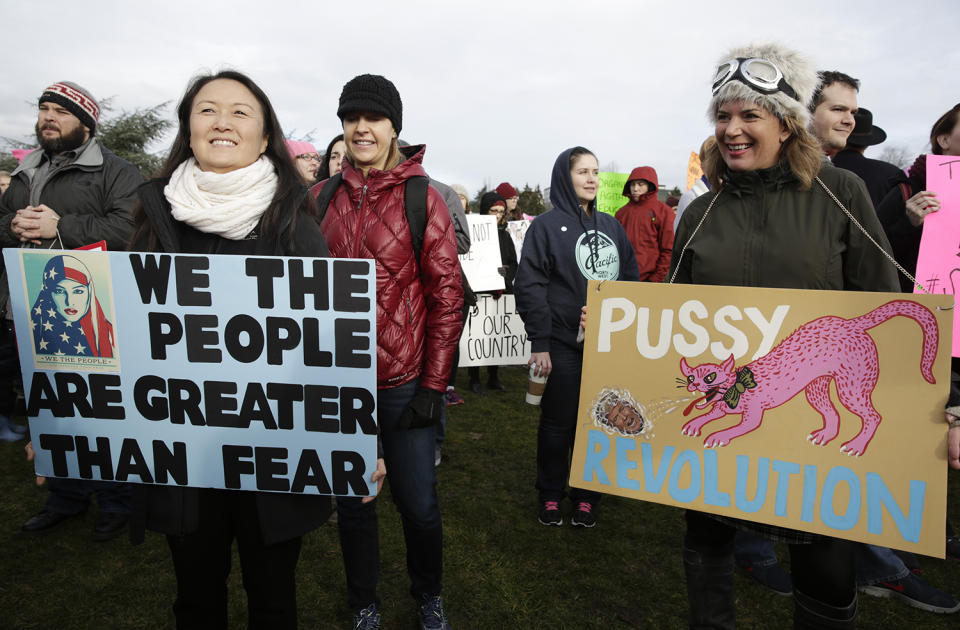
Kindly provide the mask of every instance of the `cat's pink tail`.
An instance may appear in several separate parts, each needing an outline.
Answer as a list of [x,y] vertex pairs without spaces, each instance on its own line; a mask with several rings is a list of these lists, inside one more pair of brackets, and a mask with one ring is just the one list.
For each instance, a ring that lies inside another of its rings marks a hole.
[[849,321],[859,323],[866,330],[878,325],[898,315],[908,317],[916,321],[923,331],[923,347],[921,359],[921,374],[926,381],[932,384],[936,382],[932,372],[932,368],[937,352],[939,340],[939,329],[935,316],[924,305],[908,300],[893,300],[864,315]]

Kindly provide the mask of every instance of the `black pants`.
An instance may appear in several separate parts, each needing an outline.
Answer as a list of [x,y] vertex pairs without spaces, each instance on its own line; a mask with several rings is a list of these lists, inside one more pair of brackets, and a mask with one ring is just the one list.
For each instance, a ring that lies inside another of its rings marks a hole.
[[[4,318],[0,312],[0,414],[10,417],[15,413],[16,392],[20,387],[19,382],[21,378],[19,356],[13,326],[13,322]],[[5,281],[6,276],[0,276]]]
[[[811,598],[838,608],[849,605],[856,595],[854,543],[829,537],[823,537],[814,543],[789,545],[791,575],[794,588]],[[737,530],[732,526],[695,511],[686,511],[687,529],[684,546],[705,556],[724,556],[733,553],[733,542]]]
[[[554,344],[550,352],[552,367],[541,402],[541,412],[538,431],[537,472],[536,486],[540,501],[561,501],[566,494],[565,490],[570,473],[570,461],[574,444],[579,401],[583,353]],[[568,495],[575,504],[582,501],[596,504],[601,496],[597,492],[571,487]]]
[[227,578],[231,569],[231,551],[233,540],[237,540],[244,587],[247,593],[249,628],[268,630],[297,628],[295,573],[301,546],[300,537],[271,545],[263,544],[254,493],[219,490],[204,490],[201,497],[199,530],[186,536],[167,536],[177,579],[177,597],[173,606],[178,630],[227,630]]

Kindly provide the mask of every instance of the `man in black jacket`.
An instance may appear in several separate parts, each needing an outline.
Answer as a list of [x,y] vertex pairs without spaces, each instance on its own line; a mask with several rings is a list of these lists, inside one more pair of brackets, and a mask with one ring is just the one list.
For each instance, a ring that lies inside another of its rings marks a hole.
[[[111,250],[124,250],[132,233],[136,189],[143,181],[136,167],[112,154],[94,137],[101,109],[95,98],[84,88],[69,82],[59,82],[47,87],[39,98],[36,134],[40,149],[29,154],[12,174],[10,186],[0,200],[0,244],[4,247],[38,247],[60,249],[73,249],[101,241]],[[49,480],[50,493],[43,509],[22,526],[23,533],[40,533],[50,530],[71,517],[83,514],[87,510],[90,494],[97,493],[100,513],[93,531],[94,540],[103,541],[119,535],[125,528],[130,510],[130,490],[128,485],[102,481],[55,478]],[[0,352],[15,356],[16,349],[5,281],[1,290],[5,314],[0,333]],[[0,389],[9,392],[9,381],[16,376],[15,372],[0,375]],[[12,403],[9,409],[0,409],[0,413],[12,412]],[[0,396],[1,406],[8,396]]]
[[905,178],[904,172],[896,166],[888,162],[865,157],[864,153],[867,147],[881,144],[887,137],[883,129],[874,125],[872,113],[866,108],[859,107],[854,117],[855,127],[847,139],[846,147],[837,153],[832,160],[835,166],[854,172],[864,181],[874,206],[876,208],[889,191]]

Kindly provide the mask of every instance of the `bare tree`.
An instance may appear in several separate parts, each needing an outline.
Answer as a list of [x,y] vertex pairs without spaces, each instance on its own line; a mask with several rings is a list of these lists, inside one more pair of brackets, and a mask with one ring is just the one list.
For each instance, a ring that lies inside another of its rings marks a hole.
[[897,166],[902,169],[909,167],[913,161],[913,157],[905,146],[901,145],[889,145],[884,147],[878,158],[880,160],[888,162]]

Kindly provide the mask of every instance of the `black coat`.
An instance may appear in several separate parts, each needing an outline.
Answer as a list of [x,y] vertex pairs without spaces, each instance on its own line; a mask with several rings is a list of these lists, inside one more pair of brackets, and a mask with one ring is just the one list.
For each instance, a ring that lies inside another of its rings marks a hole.
[[834,165],[840,168],[851,171],[864,180],[868,193],[875,208],[877,208],[887,193],[899,183],[905,179],[905,172],[889,162],[868,158],[856,151],[848,149],[836,154],[832,160]]
[[[132,212],[137,200],[135,191],[144,180],[135,166],[113,154],[94,137],[73,163],[54,169],[41,191],[39,202],[52,208],[61,218],[57,225],[63,249],[73,249],[102,240],[106,241],[108,250],[119,251],[125,249],[132,233],[133,223]],[[37,166],[41,153],[37,152],[27,156],[19,168],[12,173],[10,187],[0,199],[0,247],[20,247],[20,240],[10,230],[10,224],[17,211],[30,205],[30,180],[27,173]],[[50,241],[42,245],[50,247]],[[61,247],[59,241],[53,246]]]
[[[274,241],[262,238],[233,241],[214,235],[201,233],[173,219],[163,192],[166,180],[153,180],[142,185],[138,191],[145,216],[157,238],[151,247],[150,239],[142,237],[130,247],[136,251],[155,251],[212,254],[310,256],[327,257],[329,252],[321,231],[313,218],[296,210],[304,196],[291,205],[290,212],[296,216],[293,244],[287,244],[285,239]],[[200,527],[201,504],[206,493],[243,492],[232,490],[217,490],[156,485],[136,485],[131,538],[135,543],[142,541],[144,528],[170,535],[181,535],[196,532]],[[254,492],[257,516],[264,544],[273,544],[301,536],[325,523],[332,510],[331,499],[327,496],[280,493]]]

